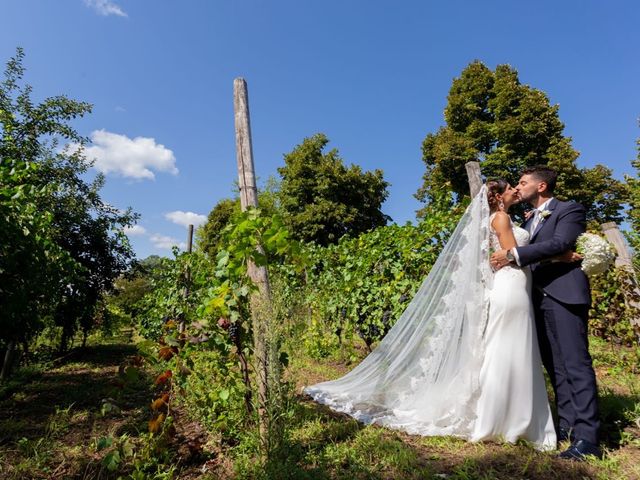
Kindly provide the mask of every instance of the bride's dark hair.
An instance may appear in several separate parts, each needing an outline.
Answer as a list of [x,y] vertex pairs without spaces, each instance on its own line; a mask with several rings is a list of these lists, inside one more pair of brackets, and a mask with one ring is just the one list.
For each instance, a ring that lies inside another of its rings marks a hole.
[[487,198],[490,209],[492,212],[498,209],[499,201],[496,197],[497,194],[503,194],[509,184],[506,180],[498,178],[494,179],[487,180],[486,184],[487,192]]

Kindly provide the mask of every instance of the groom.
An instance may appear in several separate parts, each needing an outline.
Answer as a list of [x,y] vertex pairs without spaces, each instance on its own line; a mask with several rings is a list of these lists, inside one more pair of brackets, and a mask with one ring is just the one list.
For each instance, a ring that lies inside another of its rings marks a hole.
[[555,171],[545,166],[538,166],[525,169],[516,189],[522,201],[529,203],[534,207],[533,213],[522,226],[531,233],[530,245],[495,252],[490,260],[494,268],[500,268],[510,263],[531,267],[533,282],[532,298],[534,307],[538,338],[543,362],[553,384],[559,421],[558,441],[571,440],[571,446],[559,455],[563,459],[584,460],[586,455],[602,456],[598,444],[598,418],[596,380],[588,347],[587,326],[588,312],[591,300],[589,282],[578,263],[553,262],[550,258],[574,249],[577,237],[586,230],[585,208],[578,203],[557,201],[553,196],[557,175]]

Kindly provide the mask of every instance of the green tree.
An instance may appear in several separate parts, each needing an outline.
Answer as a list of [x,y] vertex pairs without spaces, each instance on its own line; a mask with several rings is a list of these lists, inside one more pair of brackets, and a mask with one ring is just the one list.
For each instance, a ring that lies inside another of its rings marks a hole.
[[336,148],[324,153],[325,148],[329,141],[323,133],[307,138],[291,152],[284,156],[285,166],[278,169],[281,176],[279,199],[285,222],[294,236],[299,240],[316,242],[321,245],[335,243],[345,234],[356,235],[386,224],[391,219],[381,211],[381,206],[388,195],[387,189],[389,185],[383,178],[383,171],[364,172],[357,165],[345,166]]
[[[473,61],[452,83],[445,112],[446,125],[440,128],[437,133],[429,133],[422,144],[423,160],[426,166],[423,184],[415,195],[421,202],[429,203],[444,191],[454,191],[458,200],[469,193],[465,164],[470,161],[480,161],[483,175],[487,177],[503,177],[515,184],[521,171],[528,166],[544,164],[556,169],[559,174],[557,196],[562,199],[569,198],[584,204],[588,211],[589,221],[622,221],[622,205],[626,197],[625,185],[612,177],[611,170],[601,165],[590,169],[577,167],[576,163],[579,153],[571,146],[571,138],[563,135],[564,126],[559,117],[557,105],[551,105],[545,93],[530,86],[521,84],[516,70],[508,65],[498,65],[494,72],[479,61]],[[421,210],[419,216],[425,215]]]
[[[74,332],[80,327],[86,334],[93,324],[95,307],[102,293],[110,289],[115,279],[126,267],[133,256],[122,229],[133,222],[136,216],[130,210],[123,213],[102,201],[99,192],[105,179],[100,175],[92,183],[84,180],[90,164],[83,155],[82,148],[86,140],[72,128],[71,121],[92,111],[88,103],[75,101],[63,96],[49,97],[37,105],[31,98],[31,86],[22,86],[24,52],[18,48],[16,56],[7,63],[4,80],[0,85],[0,235],[2,239],[0,304],[3,312],[0,338],[9,344],[18,341],[25,343],[41,328],[43,318],[53,318],[56,324],[63,328],[63,347]],[[59,149],[60,142],[76,145],[73,149]]]
[[22,49],[18,49],[16,56],[7,63],[4,79],[0,84],[0,286],[0,341],[11,348],[17,342],[25,344],[42,326],[42,319],[51,309],[60,286],[76,266],[68,252],[55,242],[56,230],[53,213],[42,205],[57,193],[57,184],[43,182],[44,166],[37,161],[42,155],[45,147],[41,138],[54,137],[80,142],[81,138],[67,125],[68,121],[89,111],[90,105],[71,101],[63,97],[50,98],[35,106],[30,98],[31,88],[19,86],[24,73]]
[[91,183],[84,180],[91,163],[86,161],[81,148],[73,152],[56,153],[51,150],[44,150],[39,162],[42,167],[39,182],[57,185],[56,194],[45,198],[40,207],[52,213],[54,229],[53,239],[76,262],[76,267],[60,287],[59,302],[53,317],[56,325],[62,328],[60,350],[65,351],[68,343],[78,329],[82,330],[84,340],[94,325],[96,309],[103,294],[112,290],[115,280],[128,269],[133,256],[126,236],[123,232],[123,227],[132,224],[138,216],[129,209],[122,212],[103,201],[99,193],[104,183],[104,176],[98,175]]
[[[223,198],[215,205],[208,215],[207,222],[196,230],[196,235],[198,248],[209,256],[209,258],[214,259],[219,251],[225,247],[223,240],[223,230],[228,225],[241,213],[240,197],[236,194],[233,199],[229,198]],[[278,196],[279,182],[273,177],[269,177],[263,186],[259,187],[258,198],[258,204],[263,216],[268,217],[275,215],[279,213],[279,205]]]
[[17,343],[27,344],[28,340],[42,327],[42,318],[48,312],[59,285],[66,273],[72,270],[74,263],[68,254],[52,240],[53,230],[51,213],[39,209],[40,198],[51,192],[51,186],[42,191],[36,188],[31,180],[39,173],[36,165],[1,155],[0,163],[0,354],[5,346],[8,350],[6,358],[9,363],[3,370],[3,377],[10,373],[12,352]]
[[638,153],[637,157],[631,163],[636,172],[634,176],[627,176],[626,179],[629,190],[629,200],[628,221],[631,226],[631,230],[627,236],[628,240],[634,251],[634,265],[637,272],[640,272],[640,183],[640,138],[636,142]]
[[207,222],[199,228],[196,233],[198,248],[209,256],[209,258],[214,258],[222,247],[221,242],[223,237],[222,233],[224,229],[229,223],[233,215],[240,212],[240,202],[239,198],[234,199],[224,198],[217,203],[209,213],[207,218]]
[[136,322],[139,316],[147,307],[143,301],[144,297],[153,291],[154,286],[153,282],[159,279],[161,270],[163,265],[163,259],[156,255],[152,255],[132,265],[129,271],[119,277],[114,283],[114,290],[109,296],[109,303],[129,317],[132,322]]

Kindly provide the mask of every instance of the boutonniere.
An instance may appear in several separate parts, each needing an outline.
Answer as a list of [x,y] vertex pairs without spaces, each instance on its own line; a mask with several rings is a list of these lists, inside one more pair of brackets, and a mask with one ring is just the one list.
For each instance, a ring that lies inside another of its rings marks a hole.
[[547,209],[543,210],[542,210],[539,215],[540,215],[540,222],[541,222],[549,216],[550,216],[552,212],[549,210],[545,210]]

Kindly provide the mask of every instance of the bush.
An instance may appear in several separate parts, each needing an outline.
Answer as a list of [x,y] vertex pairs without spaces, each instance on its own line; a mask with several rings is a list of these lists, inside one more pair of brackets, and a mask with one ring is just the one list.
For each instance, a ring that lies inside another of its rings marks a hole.
[[[618,344],[633,345],[640,339],[640,327],[631,325],[633,320],[637,320],[640,313],[637,309],[628,306],[625,297],[625,291],[628,287],[631,273],[619,268],[612,268],[603,274],[591,277],[592,307],[590,311],[590,333],[594,335]],[[640,297],[635,300],[640,302]]]
[[432,267],[463,212],[464,205],[453,208],[432,208],[430,214],[417,225],[394,225],[378,228],[355,238],[343,237],[337,244],[326,247],[306,245],[307,267],[304,278],[292,278],[287,287],[304,289],[309,313],[305,321],[304,339],[308,354],[315,357],[327,357],[332,349],[339,348],[356,336],[360,337],[369,349],[386,334],[403,311]]

